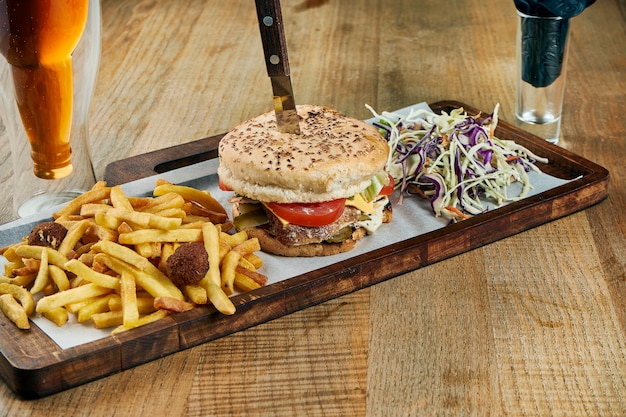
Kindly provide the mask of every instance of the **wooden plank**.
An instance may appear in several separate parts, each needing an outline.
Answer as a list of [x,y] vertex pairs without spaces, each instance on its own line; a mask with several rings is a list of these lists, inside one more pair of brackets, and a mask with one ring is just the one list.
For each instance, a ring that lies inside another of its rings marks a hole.
[[[575,180],[556,188],[435,231],[411,238],[290,279],[233,297],[238,312],[232,316],[219,315],[210,307],[200,307],[138,329],[66,350],[60,349],[35,326],[30,332],[22,332],[11,325],[5,317],[0,317],[0,340],[9,341],[0,345],[0,374],[14,391],[24,396],[39,397],[106,376],[193,346],[225,336],[381,282],[412,270],[435,263],[589,207],[607,197],[608,172],[600,166],[577,155],[532,136],[504,122],[500,122],[496,134],[503,139],[512,139],[551,160],[544,170],[556,176]],[[123,160],[110,165],[107,180],[111,185],[163,172],[164,167],[175,167],[215,157],[220,135],[198,141]],[[461,106],[471,113],[479,111],[460,102],[445,101],[432,104],[433,109],[446,111]]]

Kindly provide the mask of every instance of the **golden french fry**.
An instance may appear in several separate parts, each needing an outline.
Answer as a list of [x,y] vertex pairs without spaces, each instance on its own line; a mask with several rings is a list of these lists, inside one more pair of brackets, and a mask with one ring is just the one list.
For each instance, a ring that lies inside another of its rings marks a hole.
[[55,265],[49,265],[48,269],[49,277],[53,280],[54,284],[59,291],[64,291],[70,288],[70,283],[66,273],[63,269]]
[[232,249],[232,247],[226,242],[220,238],[219,243],[218,241],[219,249],[219,262],[221,263],[228,252],[229,253]]
[[78,196],[57,212],[52,215],[55,219],[65,215],[72,215],[80,212],[80,209],[84,204],[96,202],[109,198],[110,194],[110,188],[105,186],[101,183],[97,183],[92,189]]
[[268,277],[256,271],[250,270],[242,267],[238,265],[236,268],[236,273],[242,274],[247,276],[256,282],[261,286],[266,285],[268,280]]
[[248,236],[244,229],[238,232],[231,235],[225,232],[220,232],[220,239],[229,244],[232,248],[248,240]]
[[172,312],[182,312],[190,310],[194,307],[194,304],[181,300],[176,299],[169,297],[156,297],[154,300],[154,308],[161,310],[166,310]]
[[73,225],[79,221],[83,220],[83,217],[79,214],[75,214],[77,215],[65,215],[55,219],[54,221],[64,226],[65,228],[69,230]]
[[259,239],[255,237],[247,240],[244,242],[234,246],[232,250],[238,252],[242,255],[246,255],[261,250]]
[[127,197],[131,204],[134,210],[141,211],[146,205],[150,203],[150,201],[154,199],[150,197],[141,197],[127,196]]
[[23,245],[16,248],[16,253],[23,258],[31,258],[40,260],[42,256],[42,252],[47,251],[48,263],[63,267],[66,262],[68,261],[67,257],[61,254],[56,250],[49,247],[27,245]]
[[108,304],[109,310],[122,310],[122,304],[121,297],[116,292],[115,294],[111,294],[111,296],[109,299]]
[[111,298],[117,296],[117,294],[108,294],[96,298],[87,303],[80,308],[77,313],[77,320],[81,323],[89,321],[94,314],[105,312],[110,310],[109,306],[109,302]]
[[175,252],[175,245],[172,243],[163,243],[161,246],[161,253],[159,257],[159,262],[158,267],[161,271],[165,272],[167,269],[167,261],[170,256]]
[[101,287],[109,288],[118,291],[120,288],[120,279],[112,276],[94,271],[94,270],[78,260],[74,259],[69,261],[65,265],[65,269],[86,280]]
[[243,292],[251,291],[262,286],[254,280],[248,276],[236,270],[235,275],[234,286]]
[[221,267],[221,287],[225,294],[229,295],[233,294],[234,290],[235,270],[238,264],[241,257],[240,253],[233,250],[227,253],[222,262]]
[[59,327],[63,326],[67,322],[69,318],[68,312],[64,307],[60,307],[43,313],[43,316],[54,323]]
[[210,218],[187,214],[183,219],[183,223],[181,227],[189,228],[193,228],[197,226],[199,224],[201,228],[201,225],[208,222],[212,222]]
[[142,207],[140,211],[152,213],[155,213],[172,208],[181,209],[185,203],[184,198],[180,195],[176,193],[167,193],[160,196],[150,199],[147,204]]
[[115,229],[108,228],[100,225],[96,223],[93,223],[88,231],[89,237],[85,236],[82,240],[86,240],[89,238],[91,242],[104,241],[117,241],[118,233]]
[[253,265],[255,269],[260,269],[263,265],[263,261],[261,257],[255,253],[250,253],[243,256],[243,259],[247,260],[249,263]]
[[33,285],[30,291],[33,295],[34,294],[41,292],[48,283],[48,251],[43,250],[41,253],[40,265],[38,273],[36,277]]
[[[24,266],[23,261],[22,263],[20,259],[20,262],[13,262],[5,263],[4,266],[4,274],[5,278],[7,278],[15,276],[15,275],[14,271],[19,269],[23,267]],[[1,277],[0,280],[2,279]]]
[[10,320],[14,322],[19,329],[30,329],[30,324],[28,316],[23,308],[15,299],[11,294],[2,294],[0,297],[0,308],[3,312]]
[[205,208],[219,213],[226,214],[226,210],[224,208],[216,199],[212,197],[210,193],[189,187],[180,185],[166,184],[156,185],[153,194],[156,196],[160,196],[172,192],[179,194],[187,201],[193,201],[199,204]]
[[102,329],[120,325],[123,323],[123,310],[114,310],[106,312],[94,314],[91,318],[95,328]]
[[238,265],[249,270],[256,270],[256,267],[249,261],[246,258],[242,256],[239,260]]
[[181,220],[181,225],[187,215],[185,211],[179,208],[169,208],[154,213],[155,215],[163,217],[174,218],[180,218]]
[[[89,203],[81,206],[80,211],[80,215],[83,217],[96,217],[97,215],[106,213],[112,206],[107,204],[99,203]],[[62,220],[58,219],[55,221],[59,222]]]
[[[155,297],[149,296],[138,295],[137,300],[137,307],[139,314],[147,314],[155,311],[154,304]],[[109,309],[122,311],[123,309],[121,296],[120,298],[116,293],[111,298],[109,302]]]
[[93,242],[82,245],[76,249],[75,248],[75,253],[77,256],[81,256],[82,255],[90,252],[92,245],[93,247],[94,242]]
[[218,311],[224,314],[231,315],[235,313],[236,309],[234,305],[228,296],[224,292],[221,287],[217,285],[211,281],[207,281],[204,285],[208,298]]
[[206,281],[210,281],[214,284],[219,287],[221,286],[221,280],[219,266],[219,231],[215,225],[211,223],[205,223],[202,229],[202,233],[205,249],[208,255],[209,268],[204,278],[201,280],[206,283],[200,285],[206,289],[207,287]]
[[122,222],[122,220],[107,213],[107,211],[103,211],[101,212],[95,213],[94,217],[93,217],[97,225],[112,230],[117,230]]
[[33,295],[26,289],[20,286],[6,283],[0,283],[0,294],[9,294],[19,302],[25,311],[27,315],[32,314],[35,310],[35,305]]
[[136,285],[135,280],[133,275],[127,272],[123,272],[121,275],[121,289],[120,294],[122,302],[123,320],[124,325],[138,320],[139,316],[137,302]]
[[69,313],[76,314],[78,313],[80,309],[93,302],[100,298],[102,296],[93,296],[95,297],[90,297],[76,302],[70,303],[65,305],[64,308],[66,308]]
[[44,296],[50,295],[57,292],[57,289],[52,281],[48,280],[48,281],[44,288],[42,289],[41,294]]
[[32,283],[35,279],[36,278],[36,274],[31,274],[29,275],[19,276],[15,278],[14,279],[12,283],[12,284],[17,285],[24,287],[26,287]]
[[82,220],[71,227],[68,231],[60,246],[57,249],[59,253],[65,256],[68,256],[69,252],[74,249],[74,248],[83,235],[92,223],[88,220]]
[[[155,310],[153,306],[154,297],[149,294],[143,294],[137,293],[137,306],[139,314],[144,314],[152,312]],[[118,294],[114,294],[109,301],[109,306],[110,310],[123,310],[122,299]]]
[[40,313],[52,310],[52,309],[64,306],[68,304],[74,303],[93,297],[106,294],[112,291],[110,288],[101,287],[92,283],[84,285],[60,292],[41,298],[37,303],[35,310]]
[[180,229],[170,230],[148,229],[143,229],[130,232],[131,233],[123,233],[119,235],[118,240],[119,243],[125,245],[134,245],[142,243],[157,242],[198,242],[202,241],[202,231],[197,229]]
[[206,290],[202,287],[198,285],[185,285],[182,290],[186,297],[194,304],[203,305],[208,303],[208,299]]
[[187,215],[184,220],[183,218],[183,224],[179,227],[182,229],[201,229],[202,227],[206,222],[206,220],[200,220],[188,217]]
[[3,249],[2,255],[10,262],[21,262],[22,258],[22,257],[16,254],[16,248],[27,243],[21,242],[14,245],[4,248]]
[[152,254],[151,258],[159,258],[157,257],[161,256],[163,242],[151,242],[150,245],[152,249]]
[[159,320],[166,317],[170,313],[166,310],[157,310],[157,311],[141,317],[134,322],[126,323],[118,327],[112,331],[112,335],[118,334],[122,332],[148,324]]
[[135,211],[131,203],[128,199],[120,186],[116,185],[111,188],[110,195],[111,204],[115,207],[128,211]]
[[161,242],[145,242],[143,243],[139,243],[135,245],[135,251],[142,256],[148,258],[155,258],[159,256],[161,252],[160,246]]
[[164,230],[170,230],[177,229],[182,224],[182,220],[179,218],[173,218],[165,217],[146,212],[130,211],[118,208],[114,208],[107,211],[108,214],[127,222],[132,223],[144,228],[152,228]]

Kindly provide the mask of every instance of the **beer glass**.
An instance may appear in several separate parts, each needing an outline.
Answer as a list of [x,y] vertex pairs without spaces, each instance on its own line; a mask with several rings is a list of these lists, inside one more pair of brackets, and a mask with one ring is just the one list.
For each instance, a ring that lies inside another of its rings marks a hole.
[[41,213],[55,206],[65,203],[93,186],[95,178],[88,147],[89,143],[88,112],[95,85],[100,58],[101,20],[99,0],[69,0],[65,1],[45,0],[6,0],[0,3],[0,96],[2,106],[0,116],[9,136],[13,167],[13,205],[15,214],[20,217]]

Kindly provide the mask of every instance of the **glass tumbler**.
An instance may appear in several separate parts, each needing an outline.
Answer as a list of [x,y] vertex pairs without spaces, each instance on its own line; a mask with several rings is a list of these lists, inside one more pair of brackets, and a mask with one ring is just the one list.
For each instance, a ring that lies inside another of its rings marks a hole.
[[569,33],[570,19],[558,17],[541,17],[527,15],[518,11],[517,48],[516,58],[517,64],[516,109],[516,125],[552,143],[557,143],[559,139],[566,74],[566,70],[569,42]]

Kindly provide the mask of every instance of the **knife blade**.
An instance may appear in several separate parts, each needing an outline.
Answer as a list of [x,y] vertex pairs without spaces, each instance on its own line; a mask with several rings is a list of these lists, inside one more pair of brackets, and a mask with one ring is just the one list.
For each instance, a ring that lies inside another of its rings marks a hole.
[[291,80],[281,9],[279,0],[255,0],[258,19],[267,71],[270,78],[273,92],[273,101],[278,129],[282,132],[300,134],[300,130]]

